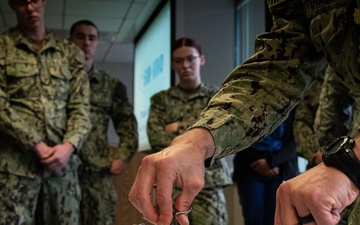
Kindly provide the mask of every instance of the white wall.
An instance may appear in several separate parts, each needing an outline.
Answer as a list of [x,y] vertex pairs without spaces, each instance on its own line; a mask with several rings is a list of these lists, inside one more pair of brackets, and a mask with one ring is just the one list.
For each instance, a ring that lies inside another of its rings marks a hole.
[[220,86],[230,72],[234,67],[235,56],[234,51],[235,47],[234,32],[234,4],[233,0],[182,0],[180,1],[176,1],[176,20],[175,27],[176,29],[175,38],[188,37],[195,39],[201,46],[206,59],[205,65],[202,69],[202,79],[205,83]]

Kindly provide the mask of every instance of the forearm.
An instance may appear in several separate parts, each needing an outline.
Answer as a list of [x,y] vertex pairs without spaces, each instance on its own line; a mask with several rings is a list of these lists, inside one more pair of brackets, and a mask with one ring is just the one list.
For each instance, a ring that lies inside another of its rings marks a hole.
[[89,133],[91,128],[90,115],[90,86],[86,73],[85,75],[84,66],[81,62],[73,59],[71,69],[72,67],[71,73],[73,74],[73,78],[70,83],[69,90],[69,97],[67,105],[67,111],[68,115],[67,126],[66,134],[64,135],[63,142],[68,142],[72,144],[75,148],[77,150],[81,148],[82,144],[87,137]]
[[167,124],[164,120],[165,116],[162,111],[163,110],[159,110],[157,105],[152,104],[150,110],[149,119],[148,117],[147,126],[147,133],[149,141],[150,144],[153,150],[158,151],[159,151],[169,146],[173,140],[177,135],[176,133],[168,132],[165,128]]
[[126,162],[129,162],[138,149],[138,134],[137,129],[136,120],[131,120],[126,123],[122,124],[125,126],[120,126],[117,130],[118,135],[120,138],[120,142],[118,148],[118,152],[116,158],[116,159],[120,159]]
[[31,125],[28,120],[21,117],[14,108],[10,104],[7,97],[4,97],[4,92],[0,89],[0,131],[4,138],[9,138],[9,141],[13,141],[16,145],[21,145],[23,149],[34,150],[36,145],[37,144],[45,139],[43,134],[40,134],[35,128],[35,126]]
[[212,157],[213,156],[215,151],[215,147],[214,140],[211,134],[207,129],[199,128],[195,128],[190,130],[189,130],[177,137],[172,141],[171,145],[187,145],[195,151],[197,151],[203,155],[204,160],[205,160]]
[[[26,149],[30,149],[34,150],[35,146],[40,142],[44,140],[44,136],[39,133],[33,125],[29,124],[30,121],[20,116],[18,112],[11,103],[10,100],[9,93],[7,92],[8,88],[4,69],[0,63],[0,132],[4,138],[12,140],[18,144],[22,145],[22,148]],[[2,58],[0,52],[0,61],[5,59]]]
[[[313,81],[319,74],[325,65],[325,59],[315,48],[308,32],[308,25],[305,20],[299,20],[305,15],[296,15],[288,13],[289,18],[277,18],[272,31],[258,36],[256,41],[257,51],[254,56],[232,71],[225,81],[221,89],[211,100],[209,104],[192,127],[202,127],[210,130],[214,138],[216,149],[214,158],[221,158],[246,148],[256,141],[270,133],[285,119],[287,115],[306,94]],[[294,47],[284,49],[284,45]],[[299,1],[292,1],[295,5]]]
[[326,75],[322,88],[320,99],[319,107],[317,111],[314,126],[315,126],[316,134],[317,141],[321,147],[325,146],[331,142],[334,139],[340,136],[347,135],[349,132],[349,123],[351,119],[352,109],[354,101],[349,95],[349,89],[344,86],[336,77],[335,73],[333,71],[329,71]]
[[157,129],[147,129],[148,136],[149,142],[151,146],[154,151],[159,151],[169,146],[170,146],[171,143],[177,135],[166,131],[165,132],[164,128],[161,128]]

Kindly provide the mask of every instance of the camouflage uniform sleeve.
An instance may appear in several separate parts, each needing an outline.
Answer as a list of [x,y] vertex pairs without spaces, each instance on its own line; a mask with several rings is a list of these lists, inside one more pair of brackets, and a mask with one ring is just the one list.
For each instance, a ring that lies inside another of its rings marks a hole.
[[68,113],[67,130],[63,142],[69,142],[78,150],[81,148],[82,144],[87,137],[89,133],[91,128],[90,115],[90,105],[89,101],[90,95],[90,87],[89,83],[88,78],[85,72],[85,60],[83,52],[77,47],[74,44],[70,43],[69,46],[68,56],[70,68],[70,71],[72,75],[72,80],[70,80],[69,94],[69,98],[67,106]]
[[316,80],[308,93],[295,109],[295,115],[293,129],[294,138],[296,142],[297,148],[297,153],[305,158],[311,162],[313,159],[313,153],[317,151],[320,147],[318,144],[317,139],[315,135],[314,125],[316,112],[318,108],[319,104],[320,95],[324,78],[325,71],[323,71],[317,80]]
[[120,159],[129,162],[134,154],[136,153],[138,146],[138,141],[137,122],[134,114],[132,105],[129,100],[127,94],[125,85],[118,81],[116,84],[113,99],[112,107],[111,112],[111,116],[116,132],[120,138],[117,154],[114,159]]
[[334,71],[330,69],[327,69],[324,82],[320,97],[319,107],[316,115],[315,122],[315,128],[317,140],[320,146],[325,146],[338,137],[343,135],[347,135],[349,131],[349,124],[351,121],[352,108],[354,104],[354,100],[349,94],[349,89],[343,85],[337,77]]
[[311,39],[307,20],[300,1],[294,0],[284,0],[282,1],[270,1],[278,4],[269,4],[274,20],[273,28],[270,32],[260,35],[256,39],[255,54],[241,65],[233,70],[227,78],[219,91],[211,100],[198,119],[190,129],[200,127],[207,129],[211,132],[216,147],[214,155],[211,160],[211,164],[217,159],[247,148],[253,143],[273,131],[286,117],[306,93],[312,82],[318,75],[325,65],[325,57],[316,50]]
[[165,99],[165,92],[161,92],[151,97],[150,102],[151,102],[150,107],[149,117],[147,123],[147,133],[152,150],[156,152],[161,150],[169,146],[171,142],[178,134],[176,133],[172,133],[165,131],[166,122],[165,122],[164,118],[166,118],[165,114],[166,110],[166,104],[164,103]]
[[28,125],[28,122],[19,116],[15,109],[11,107],[7,90],[7,82],[5,74],[5,58],[6,50],[4,39],[0,37],[0,48],[2,49],[0,52],[0,129],[1,135],[5,135],[18,144],[22,145],[24,149],[33,150],[37,144],[45,139],[44,135],[37,132],[33,127]]
[[187,130],[194,122],[193,120],[184,120],[182,121],[178,121],[179,125],[178,130],[178,135],[181,134]]

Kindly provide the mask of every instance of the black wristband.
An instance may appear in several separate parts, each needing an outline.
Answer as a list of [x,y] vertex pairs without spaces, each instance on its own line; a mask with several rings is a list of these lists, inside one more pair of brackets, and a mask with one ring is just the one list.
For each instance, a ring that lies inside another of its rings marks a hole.
[[323,154],[323,160],[325,165],[334,167],[338,169],[348,176],[348,177],[360,190],[360,161],[357,157],[353,150],[355,145],[355,141],[351,138],[347,136],[345,136],[337,139],[328,146],[325,150]]

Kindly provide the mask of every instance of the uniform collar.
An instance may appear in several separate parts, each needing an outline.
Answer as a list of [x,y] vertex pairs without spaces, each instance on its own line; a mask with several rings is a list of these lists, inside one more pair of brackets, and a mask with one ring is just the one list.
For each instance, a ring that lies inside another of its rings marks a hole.
[[[15,45],[26,45],[29,49],[33,50],[35,45],[31,39],[27,37],[24,33],[20,31],[18,27],[16,27],[10,29],[10,36],[12,40],[14,40]],[[59,50],[59,47],[55,40],[54,35],[55,34],[51,32],[46,29],[46,33],[45,42],[42,49],[55,48],[53,49]]]
[[207,88],[206,87],[204,84],[205,83],[201,83],[198,89],[193,93],[188,95],[183,91],[182,90],[179,86],[180,85],[177,85],[169,90],[170,94],[174,96],[186,99],[190,99],[194,97],[202,96],[206,96],[205,92]]
[[101,76],[98,69],[93,65],[92,68],[88,74],[89,79],[90,81],[94,81],[99,83],[101,80]]

